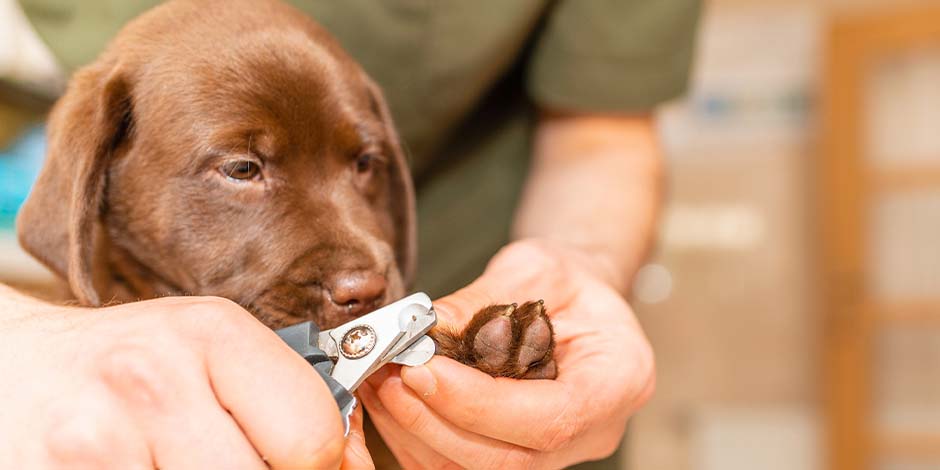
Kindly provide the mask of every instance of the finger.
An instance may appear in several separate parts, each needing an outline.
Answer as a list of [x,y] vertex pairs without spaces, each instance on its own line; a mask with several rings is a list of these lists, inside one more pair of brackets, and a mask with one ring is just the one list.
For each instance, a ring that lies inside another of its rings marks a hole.
[[434,451],[399,425],[384,407],[370,384],[362,384],[358,390],[364,404],[367,408],[371,419],[383,440],[389,448],[402,468],[411,469],[430,468],[437,469],[460,468],[459,466],[442,455]]
[[374,470],[375,466],[367,447],[363,427],[363,409],[360,404],[355,410],[350,419],[350,427],[344,452],[343,462],[341,466],[341,470]]
[[[482,468],[491,469],[514,468],[530,468],[536,457],[537,452],[467,431],[447,421],[430,409],[427,405],[402,383],[398,376],[390,376],[375,392],[384,409],[405,432],[417,438],[436,452],[446,456],[461,468]],[[520,428],[519,423],[524,421],[518,421],[513,425]]]
[[[468,439],[442,439],[448,432],[459,434],[457,430],[442,431],[439,426],[455,426],[442,419],[436,422],[425,418],[423,414],[433,415],[434,411],[429,408],[422,409],[421,404],[402,405],[401,400],[386,396],[387,388],[382,390],[384,399],[390,403],[390,409],[397,410],[396,418],[384,407],[383,402],[376,394],[374,387],[382,388],[385,381],[395,381],[398,376],[396,369],[407,370],[408,368],[386,367],[375,374],[359,388],[359,395],[377,429],[404,468],[511,468],[521,467],[534,468],[561,468],[586,459],[597,459],[610,455],[619,443],[627,418],[623,413],[607,413],[609,419],[596,422],[593,428],[571,439],[570,443],[553,452],[524,452],[507,455],[504,451],[506,444],[493,441],[482,441],[488,444],[477,448],[470,448],[470,453],[464,452]],[[407,395],[408,391],[400,386],[392,395]],[[444,455],[460,462],[468,462],[461,466],[447,459]],[[512,422],[509,427],[519,427],[519,422]],[[435,451],[427,444],[433,442]]]
[[159,418],[153,416],[145,418],[150,421],[152,427],[157,425],[161,427],[160,431],[151,433],[151,447],[157,468],[188,469],[222,468],[241,469],[267,469],[266,465],[231,417],[211,397],[179,410],[179,415],[169,415]]
[[[493,440],[481,440],[482,445],[475,445],[476,437],[463,433],[452,424],[434,416],[433,410],[421,409],[422,405],[413,395],[409,404],[407,390],[403,388],[393,391],[383,382],[378,396],[370,385],[367,394],[360,393],[372,419],[404,468],[564,468],[586,459],[598,459],[610,455],[619,444],[626,421],[625,417],[602,422],[570,445],[554,452],[540,452],[522,449]],[[400,436],[408,436],[405,447],[416,453],[403,459],[395,449],[402,446],[395,438]],[[405,400],[391,399],[385,394],[403,395]],[[383,401],[394,403],[395,408],[384,408]],[[449,434],[460,436],[457,440],[448,438]],[[392,378],[387,381],[392,384],[396,379]]]
[[[436,357],[423,366],[402,368],[400,374],[402,383],[436,413],[455,425],[481,435],[532,449],[547,450],[558,448],[570,437],[578,433],[580,420],[578,411],[573,404],[580,403],[566,383],[555,380],[519,380],[496,378],[447,358]],[[395,409],[400,405],[388,403],[388,408]]]
[[[145,436],[155,465],[160,468],[199,469],[216,467],[246,469],[265,469],[265,465],[232,418],[218,403],[201,368],[175,368],[158,359],[150,349],[124,346],[100,357],[96,366],[108,391],[106,399],[121,405]],[[185,354],[179,359],[197,363],[199,358]]]
[[237,309],[221,317],[219,325],[209,325],[208,331],[212,333],[206,340],[206,362],[212,387],[219,402],[233,417],[258,452],[272,468],[338,468],[341,462],[345,445],[342,422],[335,401],[325,383],[310,365],[266,327],[245,311],[233,304],[217,305],[221,301],[213,301],[210,306],[223,309]]
[[21,468],[115,469],[150,470],[154,465],[146,440],[136,427],[136,423],[119,407],[115,406],[107,390],[96,390],[70,394],[51,404],[44,413],[46,422],[45,438],[39,442],[29,441],[24,444],[39,452],[28,452],[36,461],[31,464],[20,460]]

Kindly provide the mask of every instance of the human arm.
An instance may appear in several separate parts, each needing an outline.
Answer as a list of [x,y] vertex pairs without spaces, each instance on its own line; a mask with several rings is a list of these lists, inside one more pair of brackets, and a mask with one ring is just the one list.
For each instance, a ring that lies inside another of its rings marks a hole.
[[513,233],[520,238],[495,256],[484,274],[472,284],[434,303],[444,323],[462,325],[482,306],[544,297],[556,334],[559,377],[554,381],[521,381],[494,378],[439,357],[422,367],[391,370],[370,380],[359,392],[381,434],[406,468],[519,468],[554,468],[609,455],[618,445],[628,418],[651,394],[655,383],[652,352],[629,306],[620,295],[648,248],[659,203],[660,171],[659,155],[649,116],[619,116],[553,115],[542,120],[537,131],[534,161]]
[[513,238],[517,240],[535,238],[556,241],[576,248],[596,264],[596,275],[624,294],[646,256],[652,241],[660,205],[662,181],[662,163],[652,117],[648,114],[632,115],[597,114],[553,111],[544,111],[535,132],[533,160],[513,228]]

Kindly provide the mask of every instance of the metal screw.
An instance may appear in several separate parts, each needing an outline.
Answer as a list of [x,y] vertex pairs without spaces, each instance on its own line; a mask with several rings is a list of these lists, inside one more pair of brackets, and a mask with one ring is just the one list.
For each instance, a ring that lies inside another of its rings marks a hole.
[[351,359],[357,359],[365,356],[371,352],[375,345],[377,340],[376,332],[370,327],[366,325],[360,325],[352,328],[345,333],[342,339],[340,350],[344,357]]

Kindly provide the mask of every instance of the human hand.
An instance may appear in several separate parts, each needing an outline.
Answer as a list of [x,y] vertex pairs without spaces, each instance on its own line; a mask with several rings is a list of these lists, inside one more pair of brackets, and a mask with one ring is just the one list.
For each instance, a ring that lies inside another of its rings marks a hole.
[[130,469],[171,468],[340,468],[368,468],[372,466],[362,438],[360,411],[347,446],[337,406],[326,386],[314,370],[271,331],[234,303],[216,298],[166,298],[99,309],[50,306],[0,288],[0,403],[0,468],[107,468]]
[[555,243],[531,240],[512,243],[496,255],[482,276],[465,288],[433,303],[442,323],[460,327],[484,305],[543,298],[556,333],[557,380],[517,380],[493,377],[438,355],[422,367],[385,368],[359,387],[359,394],[382,437],[405,468],[561,468],[577,462],[601,458],[612,453],[619,444],[629,416],[647,401],[655,388],[653,354],[627,302],[601,278],[603,269],[580,251]]

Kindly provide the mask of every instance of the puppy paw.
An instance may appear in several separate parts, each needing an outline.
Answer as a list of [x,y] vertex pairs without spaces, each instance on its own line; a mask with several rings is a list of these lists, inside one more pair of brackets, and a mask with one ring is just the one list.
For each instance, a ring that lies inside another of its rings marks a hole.
[[429,334],[438,344],[438,353],[497,377],[506,377],[526,379],[554,379],[557,375],[556,365],[553,357],[554,339],[551,322],[545,313],[544,303],[540,300],[523,304],[499,305],[490,306],[478,311],[463,331],[456,333],[440,328],[433,329]]

